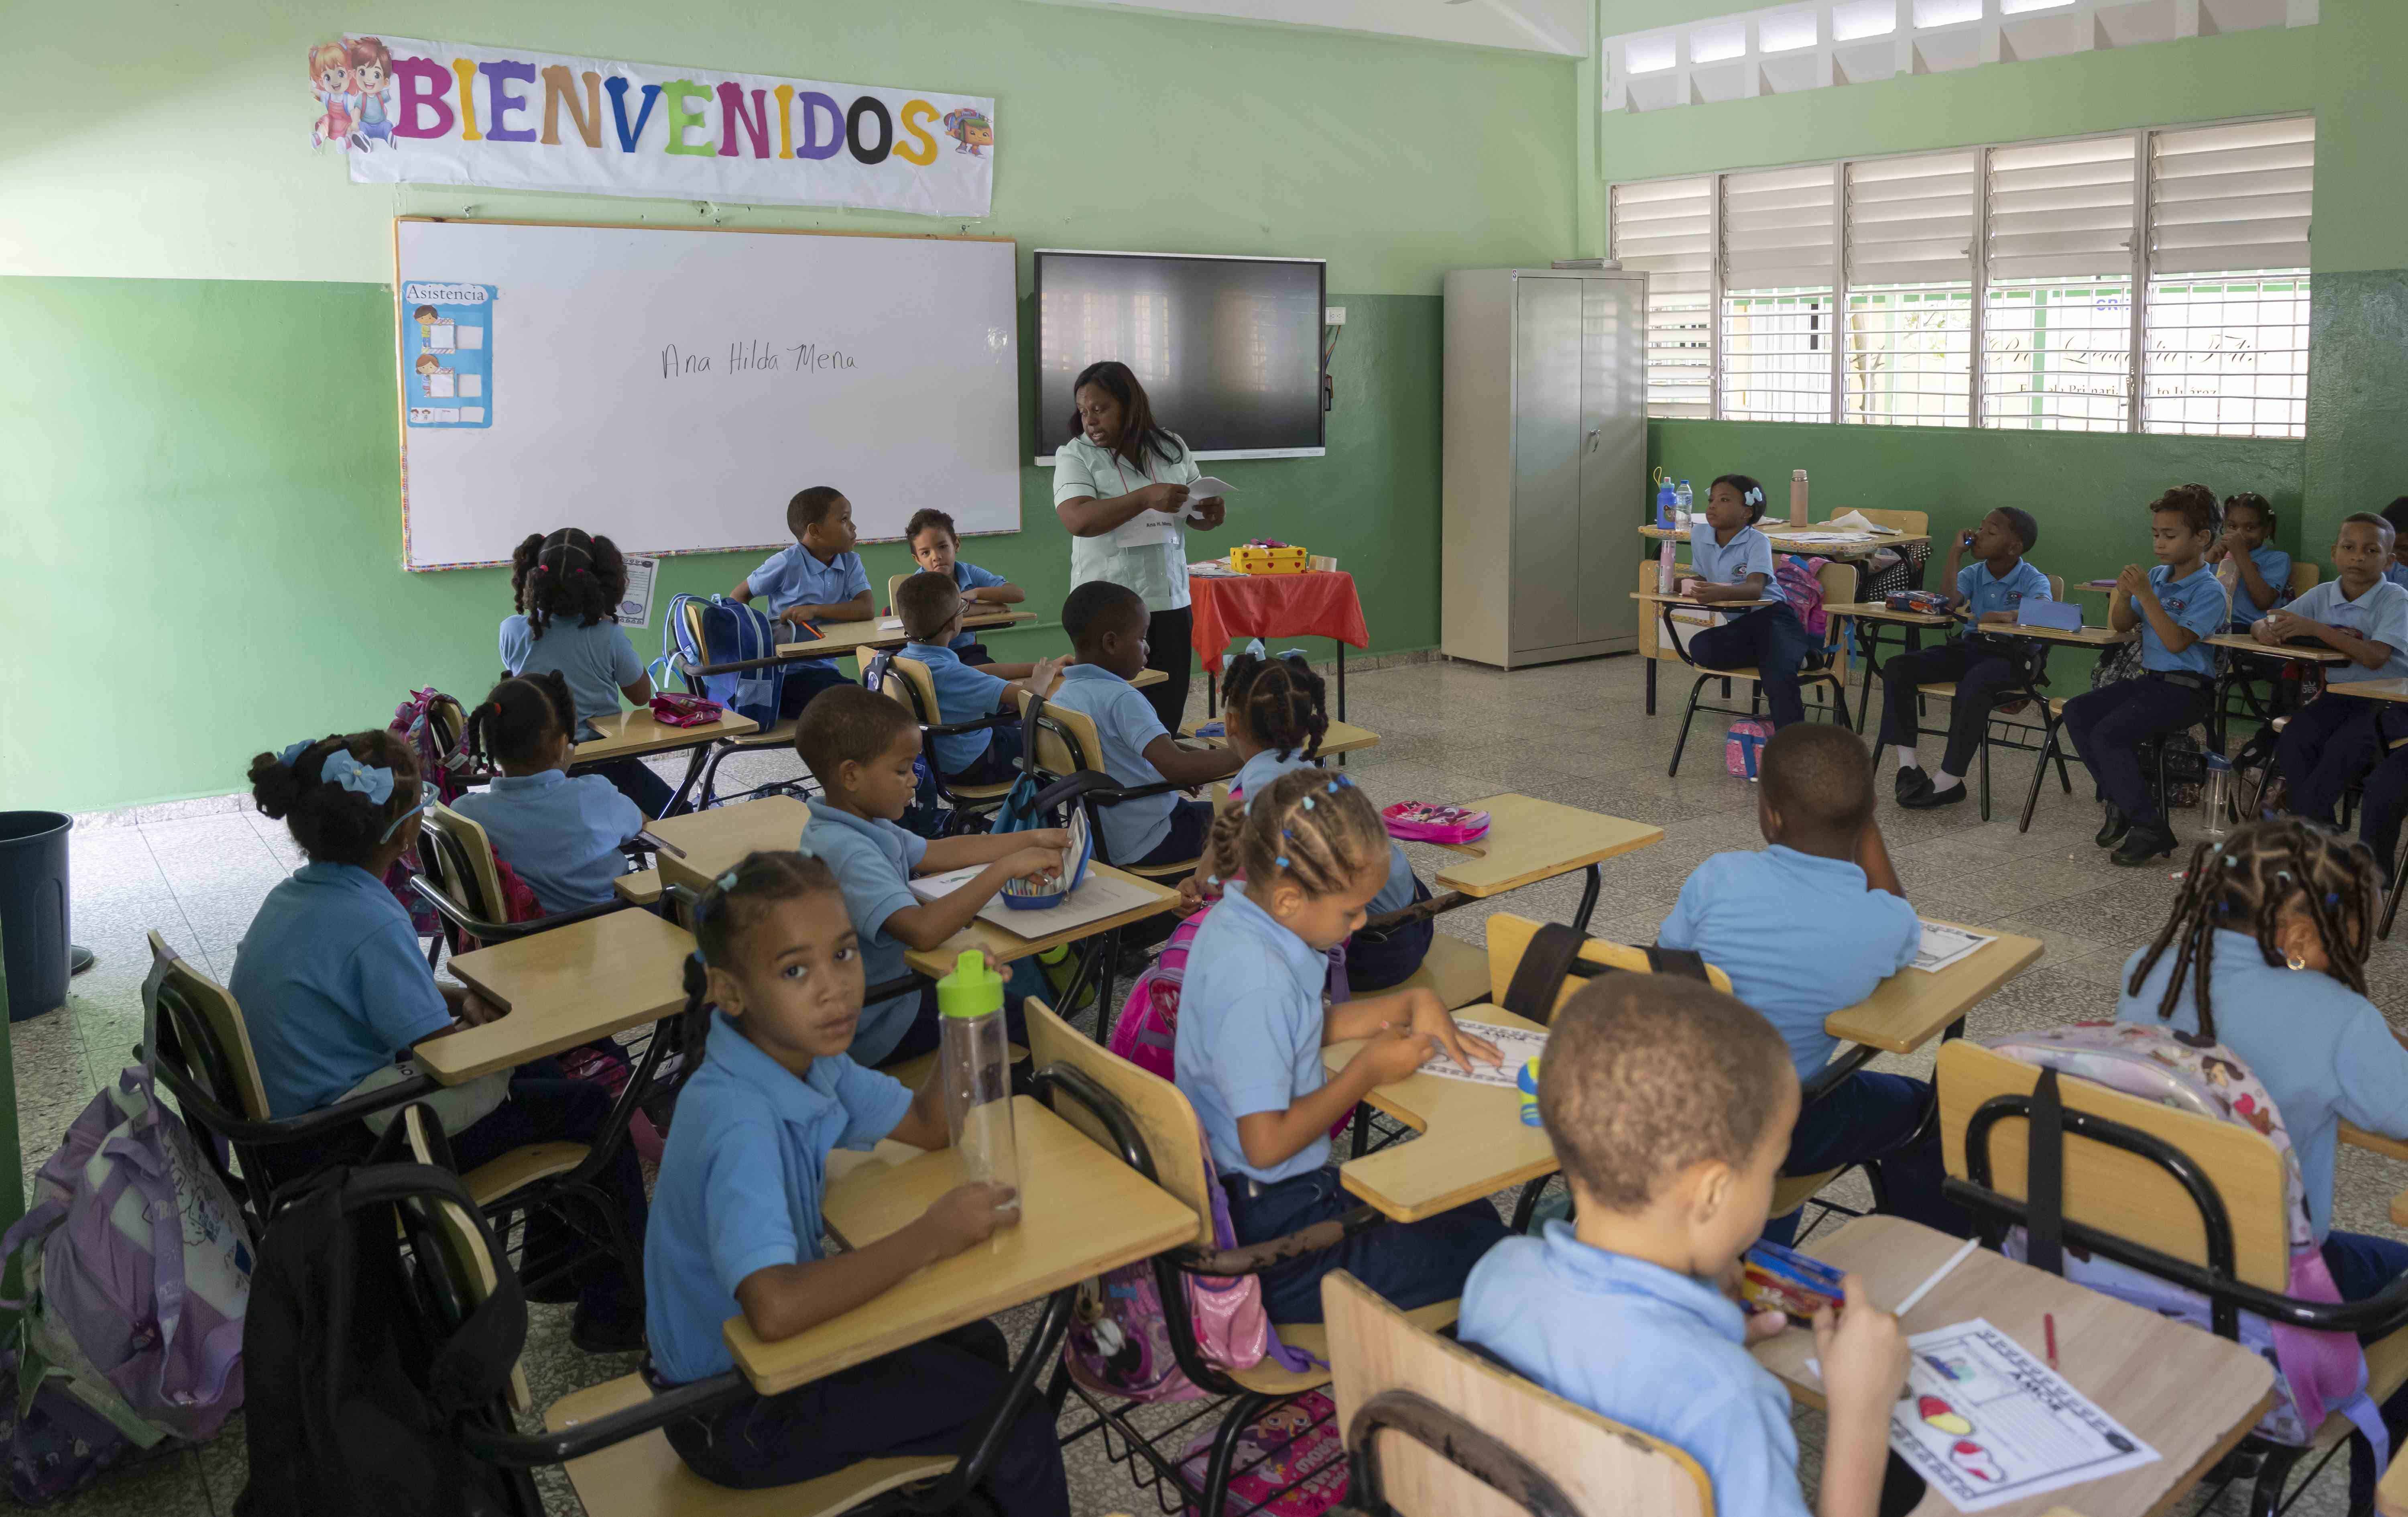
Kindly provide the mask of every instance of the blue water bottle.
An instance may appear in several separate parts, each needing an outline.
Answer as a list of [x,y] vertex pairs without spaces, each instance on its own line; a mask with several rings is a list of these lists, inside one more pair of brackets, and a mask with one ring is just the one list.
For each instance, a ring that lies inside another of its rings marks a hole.
[[1673,513],[1676,508],[1676,495],[1672,481],[1668,477],[1662,481],[1656,498],[1656,526],[1659,528],[1670,530],[1682,525],[1674,519]]

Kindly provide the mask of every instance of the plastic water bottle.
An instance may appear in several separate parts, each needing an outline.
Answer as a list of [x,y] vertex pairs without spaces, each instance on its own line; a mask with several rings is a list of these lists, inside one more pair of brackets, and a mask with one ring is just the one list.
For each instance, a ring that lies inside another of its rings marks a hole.
[[1658,528],[1672,529],[1684,524],[1675,519],[1676,497],[1673,483],[1668,478],[1661,482],[1656,497],[1656,525]]
[[2229,759],[2221,754],[2211,752],[2205,756],[2204,780],[2200,791],[2203,812],[2202,835],[2211,839],[2222,839],[2228,834],[2228,817],[2234,801],[2235,777]]
[[1693,495],[1689,480],[1679,480],[1675,489],[1675,506],[1678,513],[1680,525],[1686,526],[1692,522]]
[[938,980],[937,990],[940,1020],[940,1076],[951,1143],[963,1155],[964,1183],[992,1182],[1018,1189],[1017,1158],[1010,1083],[1010,1056],[1004,1013],[1004,982],[977,949],[960,953],[953,972]]
[[1790,520],[1793,526],[1803,527],[1809,524],[1809,483],[1807,470],[1801,469],[1793,470],[1790,492]]

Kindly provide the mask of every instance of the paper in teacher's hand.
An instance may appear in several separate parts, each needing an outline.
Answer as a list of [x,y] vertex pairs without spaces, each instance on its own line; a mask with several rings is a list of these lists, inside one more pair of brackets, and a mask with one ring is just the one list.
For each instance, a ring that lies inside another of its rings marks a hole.
[[1227,482],[1208,474],[1189,484],[1188,503],[1181,514],[1186,519],[1199,522],[1202,517],[1200,503],[1224,498],[1236,488]]

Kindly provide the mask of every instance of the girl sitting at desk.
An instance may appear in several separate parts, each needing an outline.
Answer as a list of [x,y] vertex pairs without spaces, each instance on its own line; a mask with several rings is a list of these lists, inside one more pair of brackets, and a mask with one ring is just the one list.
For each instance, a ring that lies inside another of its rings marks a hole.
[[1686,645],[1690,661],[1704,669],[1733,670],[1755,666],[1777,730],[1805,718],[1799,672],[1814,650],[1814,643],[1790,605],[1777,599],[1772,544],[1756,526],[1765,511],[1766,494],[1758,482],[1745,475],[1727,474],[1715,479],[1710,487],[1704,526],[1691,532],[1691,559],[1696,578],[1684,584],[1684,590],[1704,605],[1732,602],[1750,605],[1770,595],[1779,603],[1726,614],[1729,619],[1697,633]]

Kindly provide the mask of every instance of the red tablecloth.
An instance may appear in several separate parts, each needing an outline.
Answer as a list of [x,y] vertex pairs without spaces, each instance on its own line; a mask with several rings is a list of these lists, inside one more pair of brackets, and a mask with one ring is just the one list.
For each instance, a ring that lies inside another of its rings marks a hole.
[[1368,650],[1368,630],[1352,574],[1341,571],[1319,571],[1289,575],[1258,575],[1229,578],[1192,577],[1193,643],[1206,670],[1218,673],[1226,647],[1234,638],[1326,637]]

